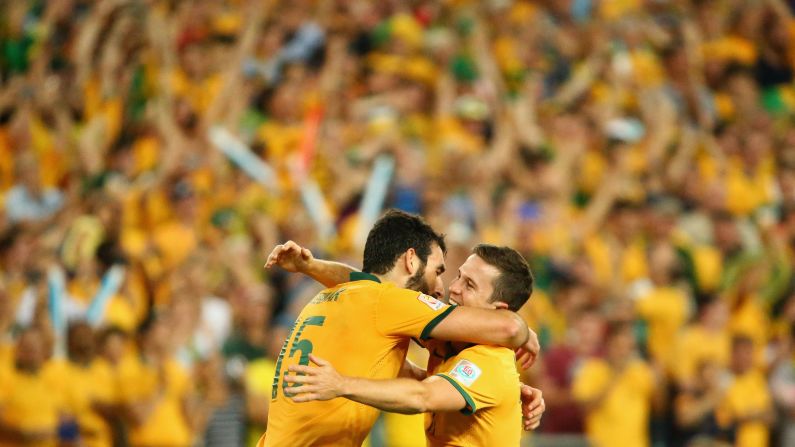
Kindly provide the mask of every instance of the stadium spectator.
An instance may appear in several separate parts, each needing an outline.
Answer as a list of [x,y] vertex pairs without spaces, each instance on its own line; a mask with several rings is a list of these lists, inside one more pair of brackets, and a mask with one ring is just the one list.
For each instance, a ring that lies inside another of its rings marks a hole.
[[[57,446],[62,434],[60,428],[67,423],[69,417],[66,390],[59,381],[63,379],[58,375],[51,363],[47,362],[47,350],[46,341],[40,330],[31,327],[20,334],[16,345],[14,365],[4,370],[2,380],[4,385],[0,397],[0,438],[4,445],[17,445],[22,443],[43,446]],[[63,441],[75,441],[75,433],[71,433],[68,437],[64,437]]]
[[754,367],[754,341],[748,337],[739,336],[732,339],[731,381],[717,407],[716,416],[719,425],[724,429],[728,428],[735,432],[734,445],[741,446],[766,446],[769,442],[769,428],[774,420],[774,415],[771,397],[766,384],[766,378],[759,370]]
[[[541,444],[543,439],[550,445],[563,441],[563,436],[568,435],[573,446],[578,435],[584,433],[584,417],[583,410],[572,394],[572,384],[579,367],[590,358],[599,354],[602,345],[605,326],[604,318],[597,311],[586,309],[576,316],[574,326],[569,333],[565,344],[558,344],[545,353],[542,359],[542,371],[536,385],[543,390],[546,404],[545,416],[540,430],[546,434],[557,435],[536,439]],[[581,443],[586,441],[579,439]]]
[[605,340],[606,346],[605,359],[591,358],[584,363],[575,376],[572,386],[572,393],[575,399],[583,405],[585,413],[585,432],[590,443],[597,446],[606,446],[624,442],[639,446],[650,445],[650,437],[648,431],[648,422],[651,415],[653,403],[658,402],[663,390],[655,384],[655,373],[646,361],[636,357],[634,336],[630,327],[623,323],[615,323],[608,329]]

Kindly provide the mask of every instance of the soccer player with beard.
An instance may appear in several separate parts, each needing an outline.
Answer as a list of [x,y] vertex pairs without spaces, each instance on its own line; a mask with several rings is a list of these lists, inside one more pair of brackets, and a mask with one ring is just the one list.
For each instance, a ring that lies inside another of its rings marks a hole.
[[[508,349],[494,346],[435,341],[428,348],[431,353],[428,365],[429,376],[422,381],[406,378],[378,380],[340,375],[328,361],[313,355],[310,360],[318,366],[291,365],[289,380],[297,384],[285,390],[289,393],[295,393],[294,402],[323,401],[340,397],[370,405],[381,410],[409,414],[427,412],[425,430],[429,446],[519,446],[521,434],[520,380],[514,362],[514,353]],[[459,269],[458,276],[449,286],[449,301],[455,305],[485,309],[503,309],[518,310],[531,295],[533,280],[529,266],[522,256],[513,249],[483,244],[475,247],[471,255]]]
[[506,346],[512,349],[523,348],[535,354],[539,351],[537,340],[517,314],[507,310],[450,306],[426,294],[435,289],[445,268],[445,240],[418,216],[398,211],[388,211],[374,226],[368,235],[363,255],[363,273],[350,273],[350,280],[320,292],[302,310],[283,346],[278,358],[272,391],[267,432],[260,441],[261,446],[329,445],[342,446],[360,446],[379,414],[375,408],[345,399],[297,404],[285,390],[296,384],[284,380],[291,365],[308,365],[310,354],[327,359],[336,365],[341,374],[372,379],[396,378],[404,363],[410,339],[426,340],[435,339]]

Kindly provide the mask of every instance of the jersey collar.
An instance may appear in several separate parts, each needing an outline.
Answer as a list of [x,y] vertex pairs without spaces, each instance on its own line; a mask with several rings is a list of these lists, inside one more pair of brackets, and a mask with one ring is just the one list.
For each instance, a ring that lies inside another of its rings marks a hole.
[[351,272],[349,276],[351,281],[358,281],[365,280],[374,281],[378,283],[381,282],[379,278],[371,274],[363,272]]

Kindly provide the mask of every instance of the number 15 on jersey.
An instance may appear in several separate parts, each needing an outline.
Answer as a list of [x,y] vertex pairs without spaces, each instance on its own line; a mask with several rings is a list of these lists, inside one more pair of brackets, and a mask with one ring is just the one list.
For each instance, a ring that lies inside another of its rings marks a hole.
[[282,382],[282,388],[286,388],[287,384],[283,382],[283,377],[287,375],[289,371],[281,372],[282,363],[287,352],[288,345],[290,345],[289,358],[293,358],[298,351],[300,351],[299,364],[305,366],[310,364],[309,355],[312,353],[313,347],[312,341],[306,338],[302,339],[301,337],[304,330],[307,326],[323,326],[326,316],[310,316],[301,321],[300,319],[295,322],[283,345],[277,360],[274,379],[273,381],[271,398],[275,399],[278,392],[278,386],[280,379]]

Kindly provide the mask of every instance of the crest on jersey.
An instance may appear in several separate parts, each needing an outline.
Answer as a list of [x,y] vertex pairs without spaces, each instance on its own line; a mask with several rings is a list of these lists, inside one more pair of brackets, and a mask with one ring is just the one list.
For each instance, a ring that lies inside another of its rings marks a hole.
[[418,300],[434,310],[438,310],[445,306],[445,304],[437,299],[425,294],[421,294],[418,296]]
[[467,386],[471,386],[474,382],[481,374],[482,372],[480,368],[469,360],[459,360],[449,374],[449,376],[455,378],[460,382]]

